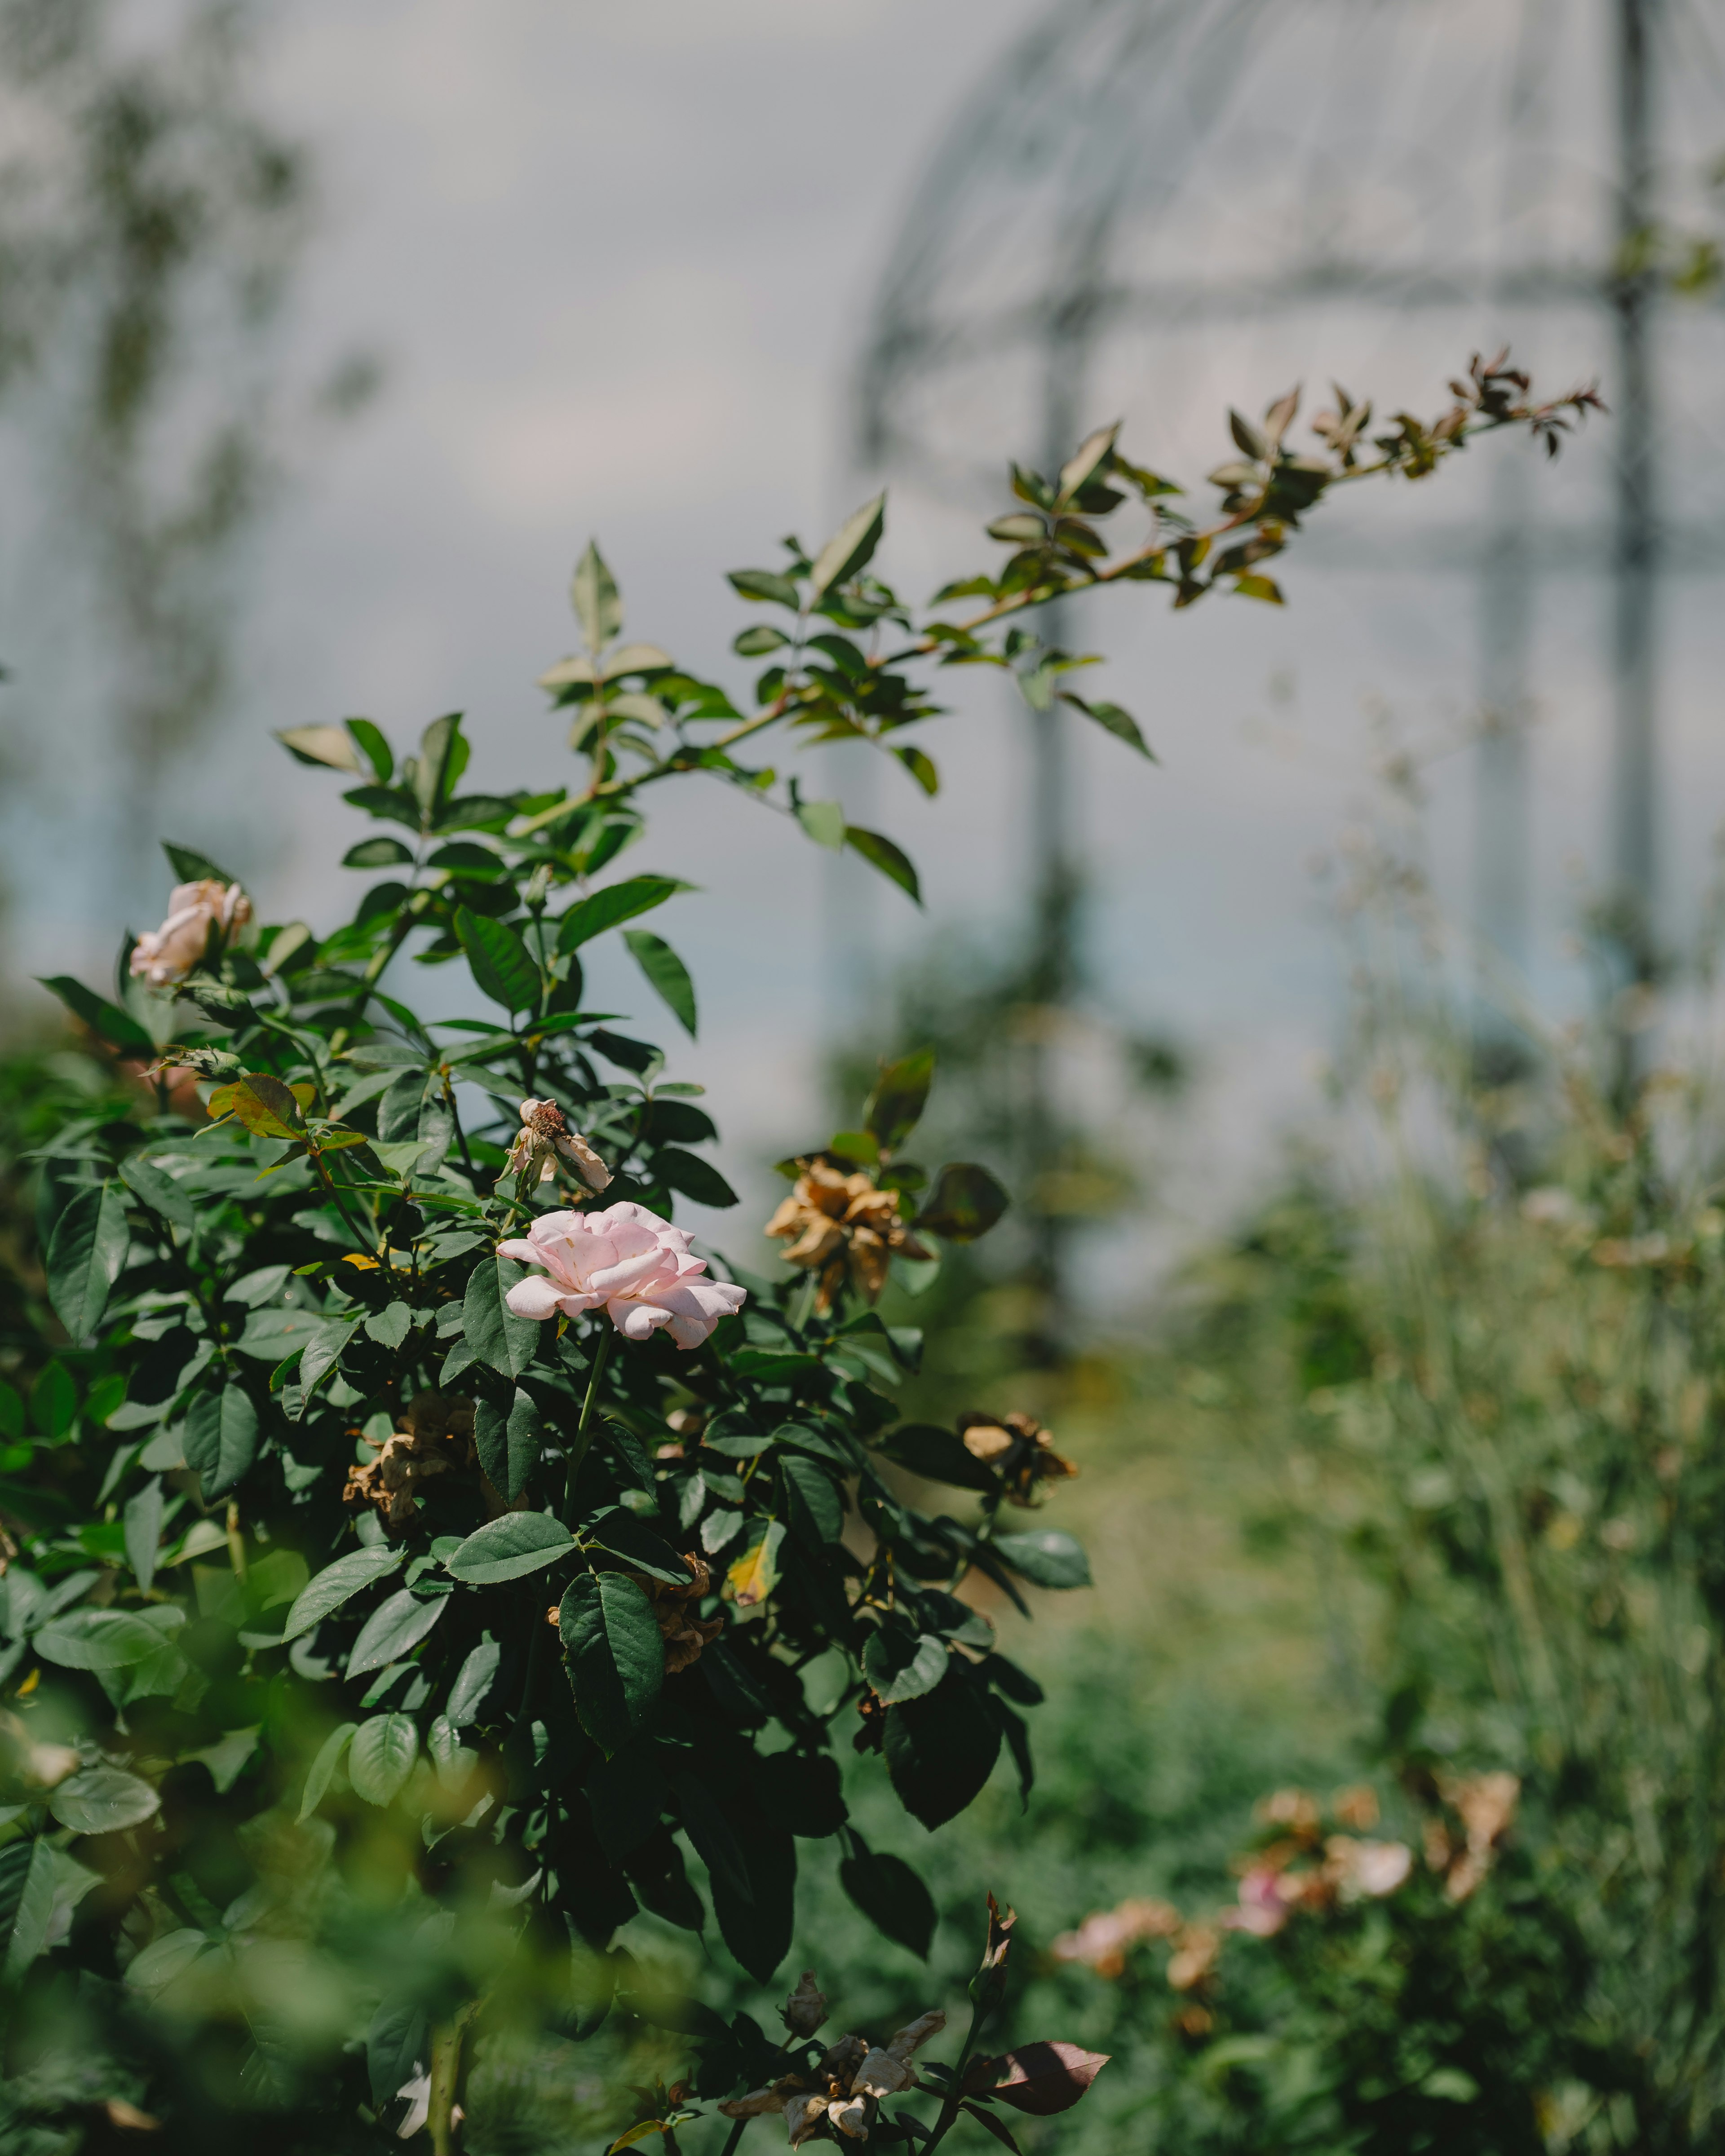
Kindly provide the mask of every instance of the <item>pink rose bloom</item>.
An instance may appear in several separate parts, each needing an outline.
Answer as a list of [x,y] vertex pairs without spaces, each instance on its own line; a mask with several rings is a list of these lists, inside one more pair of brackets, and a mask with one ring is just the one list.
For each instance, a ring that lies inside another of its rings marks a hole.
[[500,1242],[499,1256],[545,1267],[544,1273],[517,1283],[507,1294],[508,1306],[518,1316],[542,1322],[560,1311],[570,1316],[603,1306],[618,1331],[631,1340],[645,1341],[657,1327],[666,1327],[679,1349],[691,1350],[706,1342],[721,1317],[737,1313],[746,1299],[745,1289],[706,1277],[706,1261],[691,1255],[691,1235],[634,1202],[619,1202],[596,1214],[554,1211],[536,1218],[527,1236]]
[[129,973],[157,988],[168,987],[181,979],[204,957],[213,928],[222,937],[251,920],[251,906],[240,886],[208,879],[173,887],[168,915],[160,928],[141,935],[132,952]]

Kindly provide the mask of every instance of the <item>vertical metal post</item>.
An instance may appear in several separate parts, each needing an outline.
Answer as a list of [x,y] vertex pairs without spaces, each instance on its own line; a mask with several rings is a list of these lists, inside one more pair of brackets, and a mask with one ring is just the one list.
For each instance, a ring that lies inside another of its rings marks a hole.
[[[1060,706],[1030,712],[1029,852],[1032,865],[1034,916],[1029,999],[1032,1006],[1027,1044],[1025,1203],[1030,1241],[1029,1276],[1040,1309],[1028,1345],[1033,1359],[1047,1364],[1058,1359],[1065,1328],[1065,1221],[1037,1192],[1038,1167],[1046,1172],[1064,1130],[1056,1066],[1061,1017],[1076,987],[1080,880],[1073,855],[1070,744]],[[1045,359],[1042,469],[1051,479],[1076,444],[1076,421],[1090,325],[1088,306],[1076,300],[1055,309]],[[1070,631],[1070,603],[1058,603],[1041,608],[1039,634],[1045,644],[1059,644]]]
[[[1481,563],[1480,665],[1481,730],[1476,757],[1474,865],[1476,930],[1482,941],[1517,974],[1525,973],[1530,952],[1532,810],[1527,719],[1527,678],[1532,583],[1525,527],[1526,471],[1521,459],[1504,456],[1494,477],[1491,531]],[[1482,986],[1475,1022],[1475,1060],[1485,1080],[1509,1075],[1517,1055],[1513,1035],[1487,989]]]
[[1650,318],[1655,295],[1649,242],[1654,218],[1652,27],[1659,0],[1615,0],[1619,162],[1617,247],[1610,295],[1615,314],[1617,378],[1614,395],[1617,455],[1615,526],[1613,650],[1615,697],[1612,814],[1615,935],[1627,981],[1646,982],[1655,973],[1657,947],[1656,596],[1659,550],[1655,398]]

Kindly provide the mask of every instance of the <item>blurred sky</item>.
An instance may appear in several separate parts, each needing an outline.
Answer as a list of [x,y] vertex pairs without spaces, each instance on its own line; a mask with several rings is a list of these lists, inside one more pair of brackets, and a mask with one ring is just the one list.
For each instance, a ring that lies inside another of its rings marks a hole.
[[[719,572],[770,560],[779,533],[818,541],[867,489],[849,463],[845,397],[875,283],[918,178],[955,108],[1038,9],[1023,1],[628,0],[300,0],[280,13],[265,54],[267,104],[315,151],[324,205],[293,322],[305,370],[353,341],[376,346],[389,370],[382,398],[308,472],[272,534],[249,635],[245,709],[194,773],[179,831],[245,874],[269,913],[338,918],[359,880],[332,865],[362,829],[334,782],[285,762],[267,730],[367,713],[400,742],[443,710],[469,713],[477,783],[554,783],[569,767],[533,676],[575,643],[566,596],[570,565],[597,534],[623,585],[629,627],[698,670],[743,677],[727,642],[751,618]],[[1079,742],[1079,805],[1100,986],[1131,1023],[1180,1030],[1207,1049],[1209,1078],[1183,1168],[1200,1211],[1305,1090],[1336,1020],[1345,967],[1311,870],[1365,797],[1386,731],[1442,747],[1469,716],[1473,645],[1467,590],[1358,574],[1343,585],[1293,566],[1286,613],[1221,603],[1172,621],[1153,590],[1089,606],[1082,634],[1121,656],[1106,690],[1137,712],[1164,759],[1155,772],[1099,736]],[[819,1138],[818,1059],[865,961],[882,968],[944,924],[1008,937],[1024,914],[1023,721],[993,685],[967,683],[963,711],[928,742],[955,783],[932,805],[896,773],[835,767],[852,818],[892,831],[923,867],[928,915],[714,784],[665,788],[634,867],[675,869],[705,887],[656,918],[696,973],[706,1014],[700,1048],[675,1050],[672,1072],[708,1083],[731,1169]],[[1603,592],[1584,579],[1546,610],[1540,631],[1546,734],[1538,840],[1550,963],[1603,818],[1604,698],[1597,634]],[[1703,608],[1671,717],[1692,781],[1680,791],[1681,860],[1697,862],[1713,819],[1711,678],[1719,654]],[[919,590],[988,559],[961,518],[901,494],[881,562]],[[1220,412],[1230,395],[1266,402],[1296,367],[1260,336],[1250,366],[1182,380],[1183,413],[1214,403],[1213,454],[1180,466],[1193,479],[1224,451]],[[1434,846],[1450,896],[1465,890],[1466,759],[1449,755],[1433,769]],[[49,906],[30,913],[31,972],[102,965],[87,922]],[[1097,391],[1132,411],[1132,452],[1160,460],[1154,372]],[[1437,409],[1461,347],[1402,359],[1396,390]],[[660,1020],[620,952],[590,968],[604,1004]],[[454,981],[407,970],[403,993],[444,1007]],[[1344,371],[1358,354],[1319,341],[1296,370]],[[1592,352],[1544,356],[1555,375],[1589,371]]]

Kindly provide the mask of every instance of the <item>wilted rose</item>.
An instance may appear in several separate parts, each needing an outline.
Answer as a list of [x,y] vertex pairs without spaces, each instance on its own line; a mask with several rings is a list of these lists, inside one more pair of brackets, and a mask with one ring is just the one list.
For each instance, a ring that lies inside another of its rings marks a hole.
[[430,1478],[469,1465],[474,1459],[475,1403],[463,1397],[447,1398],[434,1389],[418,1394],[399,1418],[397,1430],[385,1440],[366,1439],[378,1452],[377,1460],[349,1467],[342,1502],[351,1506],[374,1506],[388,1530],[403,1531],[418,1509],[418,1485]]
[[603,1193],[612,1179],[611,1173],[583,1134],[570,1130],[562,1111],[552,1101],[526,1098],[518,1105],[521,1124],[507,1155],[504,1172],[536,1184],[553,1178],[561,1165],[594,1194]]
[[525,1237],[500,1242],[499,1256],[544,1267],[544,1273],[517,1283],[507,1294],[508,1306],[516,1315],[536,1321],[603,1307],[618,1332],[639,1342],[663,1327],[680,1350],[692,1350],[705,1342],[721,1318],[739,1312],[747,1297],[742,1286],[706,1278],[707,1263],[691,1252],[691,1236],[640,1205],[624,1201],[592,1215],[562,1210],[542,1214]]
[[703,1650],[722,1630],[722,1618],[703,1620],[693,1614],[693,1607],[711,1589],[711,1573],[704,1561],[692,1553],[684,1553],[683,1560],[691,1577],[680,1585],[674,1585],[638,1573],[629,1573],[649,1596],[664,1644],[666,1674],[674,1675],[693,1665]]
[[1036,1483],[1076,1475],[1076,1466],[1054,1450],[1050,1434],[1031,1417],[1017,1410],[999,1419],[979,1412],[960,1415],[957,1427],[964,1446],[977,1460],[997,1468],[1005,1480],[1010,1501],[1021,1505],[1031,1504]]
[[159,928],[140,936],[131,956],[130,973],[158,988],[181,981],[205,955],[213,931],[218,942],[251,919],[251,906],[241,887],[208,879],[173,887],[167,916]]
[[932,1255],[901,1217],[896,1191],[879,1188],[865,1173],[847,1173],[821,1157],[798,1161],[799,1175],[792,1194],[778,1206],[764,1230],[771,1237],[788,1240],[784,1261],[815,1272],[819,1280],[816,1308],[827,1312],[848,1273],[856,1291],[872,1304],[886,1286],[891,1255],[920,1260]]

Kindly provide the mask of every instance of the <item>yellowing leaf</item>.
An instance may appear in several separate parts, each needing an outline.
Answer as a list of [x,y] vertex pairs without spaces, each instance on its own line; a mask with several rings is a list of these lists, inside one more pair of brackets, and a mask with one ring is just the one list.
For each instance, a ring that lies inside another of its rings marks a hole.
[[757,1606],[770,1595],[779,1578],[777,1558],[786,1532],[781,1522],[768,1522],[760,1538],[730,1566],[726,1575],[739,1608]]
[[237,1081],[216,1089],[210,1097],[209,1111],[217,1118],[232,1116],[254,1135],[274,1139],[296,1139],[305,1136],[301,1104],[295,1090],[270,1073],[247,1073]]

